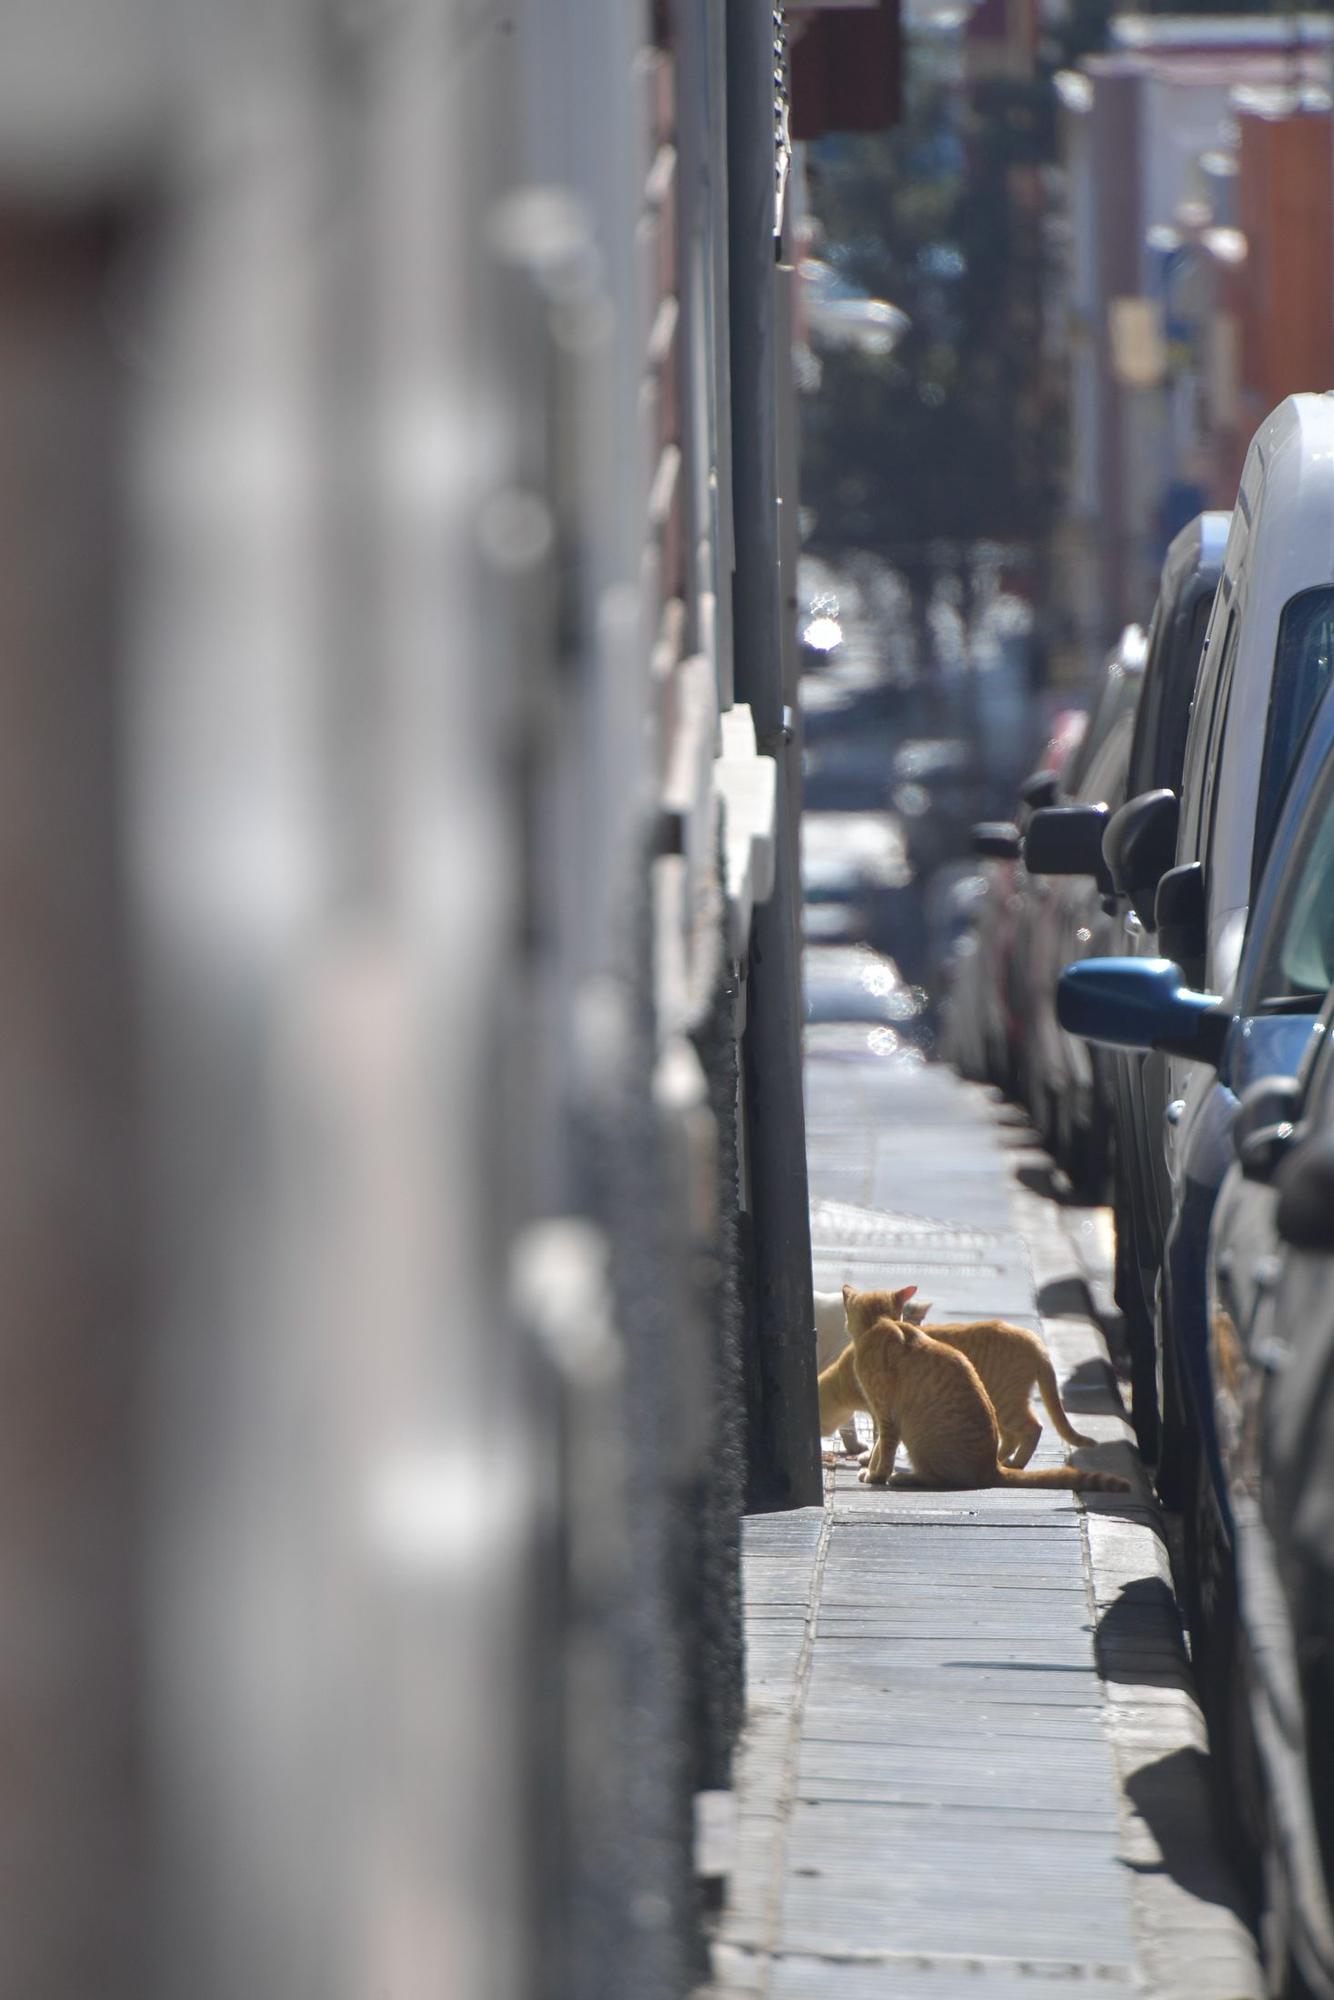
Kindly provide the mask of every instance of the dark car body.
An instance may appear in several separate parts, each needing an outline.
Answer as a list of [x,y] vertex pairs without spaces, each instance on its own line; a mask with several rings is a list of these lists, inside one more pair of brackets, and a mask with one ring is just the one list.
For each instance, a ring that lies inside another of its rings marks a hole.
[[[1016,962],[1023,965],[1026,977],[1021,1068],[1024,1098],[1053,1153],[1082,1196],[1101,1199],[1110,1126],[1109,1061],[1060,1027],[1055,1008],[1056,980],[1063,965],[1077,958],[1116,950],[1115,918],[1105,882],[1087,874],[1045,876],[1034,871],[1028,839],[1024,840],[1026,866]],[[1138,626],[1128,626],[1101,669],[1087,730],[1063,775],[1056,812],[1065,806],[1089,804],[1112,810],[1124,801],[1130,751],[1146,661],[1145,636]]]
[[1181,1397],[1183,1421],[1177,1466],[1186,1505],[1186,1605],[1210,1737],[1229,1798],[1242,1788],[1247,1760],[1238,1738],[1234,1632],[1239,1574],[1244,1599],[1247,1572],[1237,1557],[1253,1524],[1254,1438],[1247,1438],[1273,1349],[1251,1337],[1249,1352],[1235,1330],[1254,1327],[1263,1279],[1252,1256],[1246,1283],[1228,1239],[1238,1234],[1236,1181],[1229,1182],[1228,1205],[1214,1217],[1239,1136],[1253,1140],[1239,1105],[1262,1086],[1271,1095],[1300,1074],[1322,1032],[1334,958],[1334,695],[1319,705],[1280,805],[1266,866],[1255,897],[1231,996],[1225,1004],[1190,987],[1180,965],[1144,959],[1086,961],[1063,974],[1059,1004],[1067,1025],[1078,1032],[1165,1049],[1175,1064],[1196,1063],[1202,1083],[1180,1128],[1174,1176],[1175,1201],[1164,1248],[1161,1325]]
[[[1334,698],[1326,696],[1312,720],[1303,751],[1287,784],[1230,998],[1209,1010],[1221,1026],[1216,1046],[1209,1051],[1189,1113],[1175,1127],[1172,1210],[1166,1231],[1160,1288],[1167,1361],[1184,1396],[1191,1438],[1196,1442],[1225,1528],[1227,1505],[1214,1432],[1214,1400],[1206,1311],[1206,1254],[1214,1206],[1233,1153],[1232,1127],[1240,1095],[1261,1077],[1296,1075],[1309,1044],[1326,988],[1300,987],[1277,953],[1300,883],[1300,866],[1334,766]],[[1057,1006],[1070,1029],[1116,1046],[1155,1046],[1167,1053],[1174,1070],[1197,1059],[1155,1014],[1132,1022],[1121,999],[1135,984],[1128,974],[1162,962],[1146,959],[1089,960],[1063,973]],[[1198,999],[1184,970],[1176,965],[1174,975],[1181,1000]],[[1089,997],[1097,991],[1097,1008],[1089,1012]]]
[[1016,958],[1018,916],[1022,906],[1023,865],[1019,857],[1018,831],[1036,799],[1055,797],[1061,774],[1078,749],[1087,727],[1087,711],[1067,707],[1056,714],[1038,768],[1021,789],[1010,852],[1002,857],[985,853],[979,861],[986,885],[977,903],[970,939],[956,949],[942,1011],[942,1052],[966,1077],[995,1083],[1009,1095],[1017,1091],[1028,1001],[1029,968]]
[[[1237,1627],[1232,1647],[1216,1632],[1212,1646],[1242,1703],[1263,1795],[1249,1800],[1248,1836],[1261,1855],[1260,1880],[1285,1883],[1283,1907],[1267,1913],[1309,1991],[1334,1996],[1334,1396],[1334,1014],[1333,993],[1326,1000],[1297,1077],[1261,1077],[1243,1097],[1234,1125],[1238,1151],[1221,1186],[1210,1239],[1208,1278],[1209,1351],[1219,1468],[1231,1529]],[[1311,809],[1289,871],[1288,930],[1275,952],[1290,984],[1314,990],[1334,981],[1334,763]],[[1246,1758],[1234,1756],[1234,1781],[1244,1782]]]
[[[1118,1252],[1116,1295],[1143,1383],[1143,1445],[1155,1457],[1158,1391],[1149,1389],[1155,1378],[1154,1327],[1156,1286],[1172,1195],[1163,1139],[1168,1100],[1166,1059],[1155,1051],[1119,1052],[1110,1063],[1115,1162],[1113,1188]],[[1176,536],[1167,552],[1149,635],[1148,657],[1130,754],[1125,796],[1131,800],[1166,788],[1180,795],[1191,706],[1220,574],[1231,514],[1219,511],[1200,515]],[[1154,934],[1122,896],[1120,950],[1133,956],[1148,955],[1156,949]]]
[[[1135,1423],[1141,1450],[1151,1464],[1160,1458],[1161,1357],[1155,1334],[1157,1281],[1173,1196],[1164,1140],[1169,1099],[1166,1057],[1155,1051],[1122,1049],[1101,1052],[1101,1073],[1111,1103],[1112,1189],[1116,1223],[1116,1298],[1125,1319],[1133,1370]],[[1165,559],[1147,641],[1147,653],[1130,744],[1123,796],[1131,800],[1180,793],[1192,704],[1211,610],[1216,595],[1231,516],[1214,511],[1197,517],[1173,539]],[[1148,957],[1158,952],[1151,898],[1138,912],[1128,894],[1115,896],[1115,916],[1078,955],[1093,956],[1096,949]]]

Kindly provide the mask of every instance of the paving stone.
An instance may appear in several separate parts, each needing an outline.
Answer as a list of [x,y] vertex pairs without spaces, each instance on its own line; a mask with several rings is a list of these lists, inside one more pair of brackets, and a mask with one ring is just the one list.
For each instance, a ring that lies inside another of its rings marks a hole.
[[[1086,1963],[1034,1962],[959,1957],[926,1959],[902,1956],[844,1960],[837,1968],[837,1994],[849,2000],[953,2000],[1093,2000],[1093,1995],[1124,1993],[1132,1983],[1132,1975],[1125,1966],[1100,1967],[1091,1975]],[[774,2000],[822,2000],[834,1990],[829,1960],[792,1956],[776,1963],[768,1990]]]

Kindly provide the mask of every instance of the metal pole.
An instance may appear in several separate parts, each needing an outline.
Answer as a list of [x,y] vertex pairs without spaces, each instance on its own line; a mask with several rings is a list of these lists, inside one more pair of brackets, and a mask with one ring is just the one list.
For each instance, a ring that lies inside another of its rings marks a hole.
[[777,422],[776,286],[775,32],[782,17],[758,0],[729,0],[727,15],[729,230],[736,698],[751,705],[760,751],[775,757],[778,772],[776,885],[770,902],[757,906],[752,929],[743,1066],[753,1252],[748,1321],[748,1504],[755,1510],[817,1504],[821,1496],[800,1030],[796,860],[792,835],[794,772],[783,701]]

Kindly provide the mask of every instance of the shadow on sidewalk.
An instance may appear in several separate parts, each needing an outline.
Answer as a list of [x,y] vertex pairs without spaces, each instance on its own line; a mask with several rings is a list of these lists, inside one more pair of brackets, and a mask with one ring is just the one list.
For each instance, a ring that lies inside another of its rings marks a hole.
[[1083,1361],[1069,1373],[1061,1384],[1062,1399],[1071,1415],[1092,1415],[1126,1417],[1124,1405],[1115,1387],[1115,1378],[1106,1361],[1097,1358]]
[[1087,1197],[1077,1196],[1062,1172],[1051,1163],[1045,1161],[1020,1165],[1014,1170],[1016,1179],[1021,1186],[1060,1207],[1088,1208],[1094,1205]]
[[1181,1748],[1139,1768],[1126,1779],[1125,1790],[1156,1842],[1161,1858],[1156,1862],[1126,1859],[1125,1865],[1139,1875],[1164,1874],[1195,1898],[1228,1908],[1244,1922],[1250,1922],[1241,1890],[1217,1848],[1200,1840],[1200,1829],[1213,1815],[1207,1756],[1202,1750]]
[[1083,1320],[1091,1317],[1088,1289],[1083,1280],[1077,1277],[1064,1277],[1046,1282],[1038,1290],[1036,1300],[1038,1313],[1044,1318],[1069,1318]]
[[1191,1683],[1177,1602],[1170,1584],[1160,1576],[1142,1576],[1125,1583],[1114,1601],[1101,1613],[1094,1632],[1099,1670],[1104,1680],[1124,1684]]

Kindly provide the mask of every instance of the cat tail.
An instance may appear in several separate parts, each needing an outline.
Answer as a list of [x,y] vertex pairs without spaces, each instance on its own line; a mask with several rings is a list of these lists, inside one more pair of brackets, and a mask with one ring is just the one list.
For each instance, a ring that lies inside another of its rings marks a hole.
[[1054,1428],[1065,1441],[1076,1446],[1093,1445],[1097,1440],[1080,1433],[1072,1426],[1062,1403],[1054,1369],[1049,1358],[1044,1354],[1038,1364],[1037,1386]]
[[1096,1472],[1068,1465],[1034,1470],[1014,1468],[998,1463],[996,1484],[1009,1487],[1064,1489],[1079,1491],[1125,1492],[1132,1490],[1129,1481],[1118,1475]]

